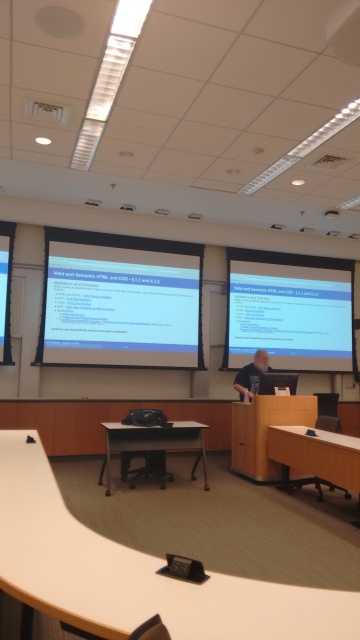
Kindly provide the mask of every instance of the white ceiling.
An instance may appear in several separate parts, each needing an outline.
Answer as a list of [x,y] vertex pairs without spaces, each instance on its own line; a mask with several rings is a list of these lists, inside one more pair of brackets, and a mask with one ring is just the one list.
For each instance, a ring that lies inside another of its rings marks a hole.
[[[360,69],[342,64],[328,47],[325,36],[327,19],[340,0],[155,0],[135,51],[89,174],[69,169],[70,161],[107,38],[115,5],[114,0],[0,0],[0,182],[7,195],[81,204],[89,198],[102,200],[104,208],[116,209],[124,202],[135,203],[139,212],[152,214],[157,207],[170,209],[173,216],[183,218],[195,210],[209,221],[268,228],[274,223],[285,224],[290,231],[312,226],[322,235],[335,226],[345,235],[360,232],[360,216],[358,211],[345,212],[335,224],[324,218],[324,212],[360,192],[360,121],[351,125],[250,198],[235,192],[329,119],[352,99],[360,96]],[[47,6],[64,7],[80,15],[85,29],[75,38],[50,37],[37,25],[36,12]],[[29,99],[72,107],[68,125],[25,117],[24,104]],[[311,165],[326,153],[348,159],[337,171],[319,170]],[[35,143],[36,136],[48,136],[53,142],[46,148]],[[306,180],[302,188],[290,184],[296,177]],[[120,156],[120,152],[131,152],[129,157]]]

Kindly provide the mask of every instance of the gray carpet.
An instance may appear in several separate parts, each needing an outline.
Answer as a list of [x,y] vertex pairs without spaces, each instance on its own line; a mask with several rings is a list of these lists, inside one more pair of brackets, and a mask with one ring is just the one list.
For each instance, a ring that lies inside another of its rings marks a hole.
[[[104,488],[97,485],[100,463],[98,459],[83,459],[53,460],[52,467],[69,510],[82,522],[95,531],[120,543],[159,557],[159,568],[163,564],[166,551],[203,560],[206,569],[254,579],[294,585],[343,590],[359,590],[360,531],[348,524],[357,517],[357,495],[350,501],[345,501],[341,492],[325,492],[325,503],[319,504],[313,487],[301,490],[291,497],[270,486],[258,486],[231,473],[229,469],[230,457],[226,454],[208,455],[211,492],[204,492],[201,472],[197,482],[191,482],[189,476],[193,458],[187,454],[168,455],[168,468],[175,472],[175,482],[168,485],[167,491],[160,491],[158,481],[139,481],[136,490],[131,490],[114,477],[119,474],[119,461],[113,460],[112,467],[114,476],[113,495],[108,499],[104,494]],[[61,632],[58,623],[37,613],[34,640],[74,640],[75,637]],[[10,622],[0,622],[0,631],[7,624],[6,640],[15,640],[16,635],[9,635]],[[14,611],[18,604],[10,603]]]

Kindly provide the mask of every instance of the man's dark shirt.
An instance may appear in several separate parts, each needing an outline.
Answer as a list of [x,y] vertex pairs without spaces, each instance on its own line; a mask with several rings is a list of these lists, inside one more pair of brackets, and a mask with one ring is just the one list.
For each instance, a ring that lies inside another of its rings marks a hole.
[[[251,392],[251,388],[255,386],[257,391],[258,391],[260,380],[261,370],[257,369],[254,363],[250,363],[242,368],[235,377],[234,384],[238,384],[246,388]],[[240,401],[244,401],[244,395],[240,393]],[[270,366],[267,372],[272,372],[273,370]]]

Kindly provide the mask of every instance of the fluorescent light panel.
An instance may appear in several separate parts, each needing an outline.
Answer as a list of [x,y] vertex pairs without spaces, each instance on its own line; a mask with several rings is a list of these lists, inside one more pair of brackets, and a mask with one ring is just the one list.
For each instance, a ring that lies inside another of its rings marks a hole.
[[288,155],[281,158],[275,163],[269,167],[250,182],[248,183],[237,192],[239,193],[243,193],[247,195],[251,195],[263,187],[268,183],[288,169],[300,160],[300,158],[292,157]]
[[106,49],[90,100],[85,118],[71,162],[71,168],[87,171],[90,167],[110,112],[135,45],[153,0],[119,0]]
[[[238,193],[244,193],[250,196],[293,165],[290,163],[278,172],[274,170],[270,179],[267,175],[267,172],[278,166],[279,163],[288,162],[289,157],[294,158],[296,162],[307,155],[330,138],[338,133],[347,126],[360,117],[360,99],[356,99],[350,103],[333,118],[294,148],[288,152],[288,154],[272,165],[265,171],[243,187]],[[345,207],[341,206],[341,208],[351,208],[353,205],[352,200],[350,205]]]
[[340,204],[339,207],[341,209],[351,209],[351,208],[360,204],[360,195],[358,195]]

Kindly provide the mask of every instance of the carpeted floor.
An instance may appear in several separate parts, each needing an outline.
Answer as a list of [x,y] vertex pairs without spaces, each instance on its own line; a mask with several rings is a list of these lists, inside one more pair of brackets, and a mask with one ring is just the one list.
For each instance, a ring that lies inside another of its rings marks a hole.
[[[93,530],[120,543],[159,557],[159,568],[163,563],[166,551],[203,560],[206,569],[254,579],[308,587],[359,591],[360,531],[349,524],[357,515],[357,495],[350,501],[345,501],[341,492],[325,492],[325,503],[319,504],[313,487],[301,490],[291,497],[278,491],[273,486],[258,486],[231,473],[229,469],[230,459],[228,454],[213,454],[208,456],[211,492],[205,492],[200,471],[197,483],[189,480],[192,458],[187,454],[168,456],[168,469],[175,472],[175,482],[168,485],[167,491],[160,491],[158,481],[140,481],[133,491],[116,479],[119,471],[119,462],[113,459],[114,491],[110,498],[105,497],[104,488],[97,485],[100,463],[98,459],[84,459],[53,460],[52,466],[67,506],[74,516]],[[76,636],[70,636],[61,631],[57,622],[36,614],[34,640],[74,640]],[[0,635],[5,640],[15,640],[17,609],[18,605],[3,595],[0,613],[7,607],[13,609],[12,624],[3,614],[0,631],[6,627],[6,635]]]

